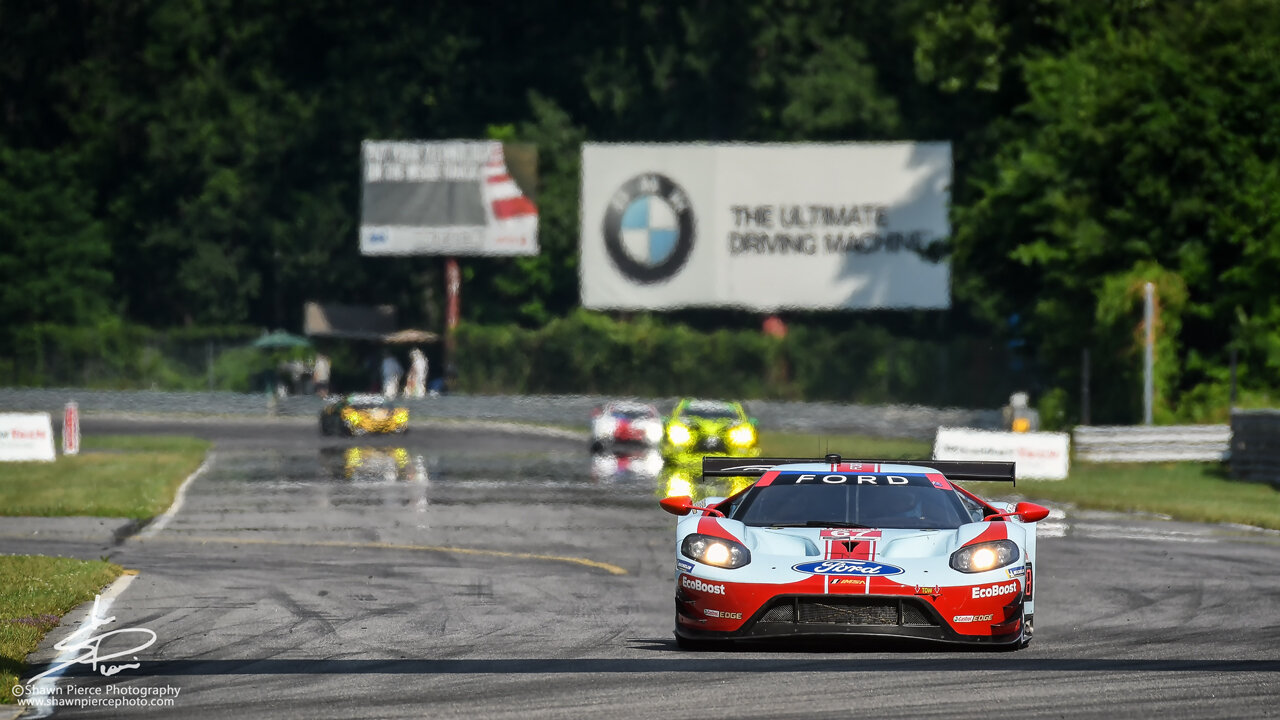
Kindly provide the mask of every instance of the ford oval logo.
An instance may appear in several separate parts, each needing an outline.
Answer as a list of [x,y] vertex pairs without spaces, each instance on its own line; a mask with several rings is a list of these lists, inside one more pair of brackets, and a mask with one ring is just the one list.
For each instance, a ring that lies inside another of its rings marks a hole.
[[801,572],[820,575],[884,576],[900,574],[905,570],[896,566],[877,562],[858,560],[827,560],[804,563],[793,565],[792,569]]

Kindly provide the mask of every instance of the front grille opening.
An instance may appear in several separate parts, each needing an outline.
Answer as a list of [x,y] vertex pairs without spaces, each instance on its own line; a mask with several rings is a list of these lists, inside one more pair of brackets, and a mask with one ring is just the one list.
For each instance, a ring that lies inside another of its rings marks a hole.
[[909,626],[937,626],[937,622],[914,603],[903,603],[902,610],[903,611],[902,624]]
[[896,602],[882,602],[871,604],[832,603],[809,600],[801,600],[798,606],[798,622],[820,624],[881,625],[898,625],[898,610]]
[[795,617],[794,604],[790,601],[785,601],[785,604],[776,605],[768,610],[760,619],[760,622],[776,622],[795,623]]
[[909,626],[938,627],[937,620],[922,608],[914,598],[847,598],[824,596],[780,599],[760,617],[759,622],[864,626]]

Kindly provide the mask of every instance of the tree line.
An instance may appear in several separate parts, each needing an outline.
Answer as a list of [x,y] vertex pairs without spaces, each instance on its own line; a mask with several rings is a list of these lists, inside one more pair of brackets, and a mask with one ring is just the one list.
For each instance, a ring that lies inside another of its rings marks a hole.
[[[496,3],[233,0],[0,0],[0,316],[0,356],[11,355],[19,328],[36,324],[83,326],[121,321],[151,327],[241,325],[298,328],[304,300],[395,303],[406,324],[440,324],[439,258],[363,259],[357,251],[361,139],[498,138],[534,143],[539,149],[540,256],[465,261],[463,317],[468,324],[540,329],[578,306],[579,147],[583,141],[757,141],[950,140],[955,158],[951,236],[944,251],[952,267],[954,308],[939,318],[909,313],[869,318],[898,331],[980,335],[1013,348],[1038,369],[1042,391],[1077,412],[1081,349],[1091,349],[1095,420],[1132,421],[1138,406],[1140,287],[1154,281],[1159,295],[1158,410],[1165,419],[1225,407],[1229,354],[1235,352],[1247,397],[1261,398],[1280,385],[1280,202],[1280,87],[1280,4],[1264,0],[1152,3],[1141,0],[743,0],[739,2],[632,0]],[[690,311],[666,318],[695,328],[758,326],[759,319],[734,312]],[[809,328],[839,327],[848,317],[809,312],[789,319]]]

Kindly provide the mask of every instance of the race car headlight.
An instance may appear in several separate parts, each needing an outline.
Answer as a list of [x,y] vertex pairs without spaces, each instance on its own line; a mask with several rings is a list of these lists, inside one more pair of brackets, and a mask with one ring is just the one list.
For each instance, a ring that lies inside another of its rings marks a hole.
[[740,447],[746,447],[754,444],[756,440],[756,435],[754,429],[749,425],[744,424],[734,427],[729,431],[728,436],[730,444]]
[[351,409],[347,409],[342,412],[342,419],[349,423],[358,423],[360,419],[358,411]]
[[605,416],[596,421],[594,432],[595,437],[603,438],[607,437],[611,438],[616,431],[618,423],[616,419],[611,416]]
[[695,533],[687,536],[681,544],[681,552],[684,556],[702,563],[729,569],[738,568],[750,563],[750,551],[745,547],[736,541]]
[[667,438],[673,445],[682,446],[689,445],[692,441],[692,434],[689,428],[683,424],[673,423],[667,429]]
[[1016,544],[1009,540],[1005,539],[974,544],[962,548],[951,555],[950,560],[950,567],[958,571],[966,573],[974,573],[983,572],[1005,566],[1015,562],[1020,559],[1020,553]]
[[647,441],[651,443],[656,443],[660,441],[662,434],[662,428],[658,423],[654,422],[653,423],[649,423],[644,426],[644,434]]
[[397,409],[393,415],[393,421],[398,424],[403,424],[407,422],[409,418],[409,414],[407,409]]

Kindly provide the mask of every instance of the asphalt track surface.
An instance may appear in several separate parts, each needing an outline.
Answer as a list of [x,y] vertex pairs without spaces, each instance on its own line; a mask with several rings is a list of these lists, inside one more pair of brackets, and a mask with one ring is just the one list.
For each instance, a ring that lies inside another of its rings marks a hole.
[[[659,510],[654,479],[593,477],[583,441],[474,427],[418,428],[402,441],[380,441],[350,473],[349,440],[321,439],[312,424],[120,423],[86,420],[86,431],[193,432],[218,441],[211,464],[187,489],[182,507],[159,532],[112,547],[0,538],[0,551],[109,557],[139,574],[110,609],[118,627],[149,628],[158,642],[136,655],[140,667],[107,678],[75,665],[58,684],[62,694],[117,688],[176,687],[180,693],[170,708],[59,708],[55,717],[485,718],[1090,717],[1232,718],[1280,716],[1280,538],[1276,534],[1113,515],[1068,513],[1044,524],[1037,573],[1036,639],[1027,650],[1001,653],[916,645],[747,647],[726,652],[680,652],[673,643],[673,519]],[[49,635],[41,652],[50,656],[60,628]]]

